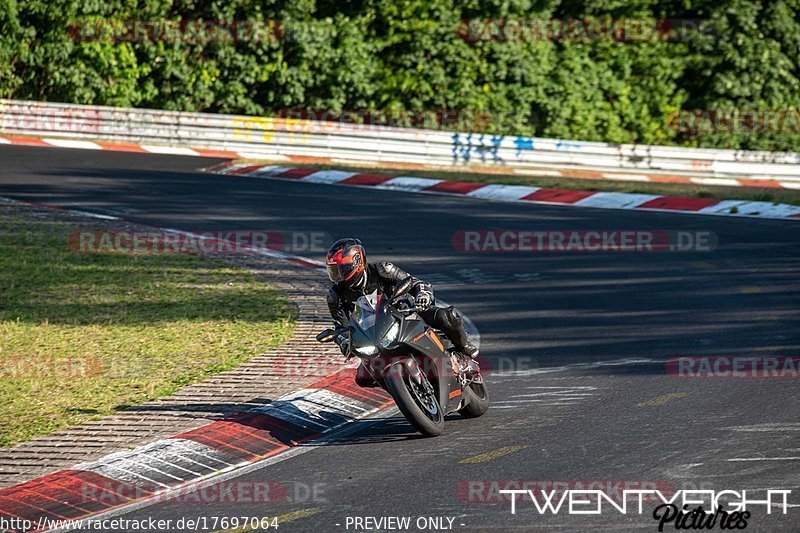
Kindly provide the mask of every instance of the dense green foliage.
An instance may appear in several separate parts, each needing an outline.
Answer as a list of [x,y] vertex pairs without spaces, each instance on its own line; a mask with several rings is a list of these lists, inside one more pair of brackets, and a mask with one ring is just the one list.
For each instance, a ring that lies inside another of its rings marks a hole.
[[[0,96],[12,98],[267,115],[293,110],[466,110],[466,117],[480,117],[476,123],[459,125],[475,130],[574,139],[800,151],[800,24],[797,0],[123,0],[0,0]],[[621,38],[608,39],[571,33],[569,38],[547,39],[529,32],[513,34],[498,19],[535,26],[544,19],[587,20],[602,26],[610,21],[680,19],[703,21],[705,31],[670,34],[671,39],[638,37],[633,29]],[[186,31],[177,39],[81,39],[94,24],[109,30],[132,21],[260,21],[268,27],[266,38],[248,38],[240,32],[237,39],[191,39]],[[753,111],[774,119],[766,125],[748,122]],[[718,110],[687,121],[688,110]],[[737,123],[733,109],[744,113]]]

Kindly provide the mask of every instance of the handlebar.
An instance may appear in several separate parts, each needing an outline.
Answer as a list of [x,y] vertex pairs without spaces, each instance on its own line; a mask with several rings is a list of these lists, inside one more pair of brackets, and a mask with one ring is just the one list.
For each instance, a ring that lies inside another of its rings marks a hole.
[[418,307],[409,307],[411,308],[406,308],[402,309],[398,308],[397,310],[402,313],[405,313],[410,314],[416,312],[424,311],[425,309],[426,308]]

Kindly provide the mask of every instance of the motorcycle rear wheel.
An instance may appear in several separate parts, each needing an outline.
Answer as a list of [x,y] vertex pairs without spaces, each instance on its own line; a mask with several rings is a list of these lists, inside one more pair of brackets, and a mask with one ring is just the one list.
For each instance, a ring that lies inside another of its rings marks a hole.
[[458,411],[464,418],[476,418],[481,416],[486,413],[489,407],[489,397],[488,390],[481,376],[480,380],[473,381],[464,391],[464,395],[469,403]]
[[[426,376],[422,375],[422,384],[418,385],[412,380],[405,366],[401,364],[396,366],[386,373],[385,380],[387,388],[398,407],[408,421],[422,434],[429,437],[439,436],[444,430],[444,414],[435,396],[434,390]],[[427,393],[423,389],[428,389]]]

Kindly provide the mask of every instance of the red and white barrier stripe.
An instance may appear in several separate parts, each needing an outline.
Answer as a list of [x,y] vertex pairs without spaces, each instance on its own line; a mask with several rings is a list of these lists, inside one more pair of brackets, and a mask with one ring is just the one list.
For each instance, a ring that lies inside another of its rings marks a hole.
[[98,150],[179,155],[207,157],[234,158],[246,157],[245,155],[232,151],[148,144],[134,144],[52,138],[12,136],[5,135],[0,137],[0,144],[79,149]]
[[371,415],[392,403],[389,395],[380,389],[364,389],[354,383],[353,369],[345,369],[306,388],[283,397],[268,405],[124,452],[114,453],[95,461],[78,464],[69,470],[57,472],[0,491],[0,516],[8,519],[31,520],[35,526],[42,517],[52,520],[69,520],[82,518],[141,501],[158,497],[167,499],[197,482],[284,452],[301,443],[316,439],[355,420]]
[[503,201],[614,209],[628,209],[692,213],[699,214],[788,219],[800,219],[800,206],[757,201],[733,200],[723,200],[704,198],[676,197],[614,192],[603,192],[524,186],[463,182],[435,179],[377,174],[272,166],[250,165],[243,163],[227,162],[207,170],[214,173],[262,178],[288,179],[302,182],[369,187],[388,190],[458,195]]

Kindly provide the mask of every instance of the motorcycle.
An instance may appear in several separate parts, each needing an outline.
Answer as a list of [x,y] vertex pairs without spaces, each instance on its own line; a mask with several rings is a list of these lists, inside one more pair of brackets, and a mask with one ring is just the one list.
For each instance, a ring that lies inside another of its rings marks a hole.
[[489,408],[489,395],[484,379],[476,362],[455,352],[444,335],[429,327],[418,314],[422,309],[415,307],[408,294],[412,284],[411,277],[399,282],[390,296],[374,293],[359,298],[355,303],[348,326],[337,329],[327,329],[316,336],[319,342],[331,342],[342,334],[349,337],[346,358],[358,356],[372,379],[389,393],[407,420],[423,435],[431,437],[442,433],[446,414],[457,412],[468,419],[482,416]]

